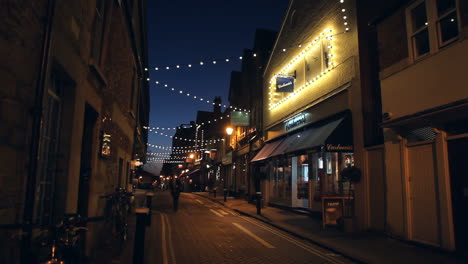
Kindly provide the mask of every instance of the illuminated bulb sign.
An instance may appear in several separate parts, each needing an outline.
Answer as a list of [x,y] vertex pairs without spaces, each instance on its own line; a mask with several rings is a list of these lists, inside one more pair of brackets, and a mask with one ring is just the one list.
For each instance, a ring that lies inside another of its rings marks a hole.
[[111,135],[106,133],[103,131],[101,135],[101,153],[100,153],[102,158],[109,158],[111,155]]
[[305,125],[309,122],[309,117],[308,119],[309,114],[307,113],[301,113],[285,121],[284,124],[285,131],[288,132],[301,127]]

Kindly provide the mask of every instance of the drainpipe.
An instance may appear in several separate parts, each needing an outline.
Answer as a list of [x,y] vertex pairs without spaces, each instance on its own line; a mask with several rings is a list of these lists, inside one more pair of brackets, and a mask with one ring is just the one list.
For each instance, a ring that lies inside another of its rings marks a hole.
[[45,89],[45,85],[47,77],[47,70],[49,63],[50,49],[52,34],[52,30],[55,7],[55,0],[48,0],[47,5],[46,20],[44,26],[44,37],[42,41],[42,48],[40,61],[40,65],[37,78],[35,100],[33,109],[31,110],[32,114],[32,126],[30,147],[29,154],[29,166],[26,185],[26,191],[23,218],[23,236],[21,242],[21,263],[30,263],[30,251],[32,232],[32,221],[34,209],[34,203],[36,182],[38,162],[39,141],[40,135],[42,116],[43,100]]

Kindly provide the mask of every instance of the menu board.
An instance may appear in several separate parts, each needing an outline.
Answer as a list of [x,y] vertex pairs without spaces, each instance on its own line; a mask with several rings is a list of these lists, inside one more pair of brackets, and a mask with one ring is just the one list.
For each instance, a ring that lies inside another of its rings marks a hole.
[[334,226],[338,225],[338,219],[340,219],[343,215],[343,198],[341,197],[322,197],[322,214],[323,228],[328,225],[334,225]]

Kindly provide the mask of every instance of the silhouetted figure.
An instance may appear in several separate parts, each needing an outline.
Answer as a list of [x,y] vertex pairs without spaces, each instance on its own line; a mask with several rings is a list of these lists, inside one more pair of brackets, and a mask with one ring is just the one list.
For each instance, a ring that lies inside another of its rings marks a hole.
[[176,180],[171,180],[170,186],[169,186],[171,190],[171,194],[173,198],[173,207],[174,211],[177,211],[178,209],[178,202],[182,186],[181,182],[179,178],[174,179]]

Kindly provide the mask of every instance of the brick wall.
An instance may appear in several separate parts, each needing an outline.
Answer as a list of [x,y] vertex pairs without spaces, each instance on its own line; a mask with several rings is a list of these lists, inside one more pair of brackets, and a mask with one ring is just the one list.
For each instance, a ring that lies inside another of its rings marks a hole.
[[[2,82],[0,90],[0,160],[2,165],[0,169],[0,184],[3,188],[0,192],[0,225],[12,225],[21,223],[22,219],[24,196],[24,188],[28,171],[28,159],[31,123],[32,118],[31,111],[34,101],[37,74],[39,67],[40,51],[43,35],[43,24],[46,7],[46,1],[42,0],[35,1],[21,0],[7,0],[2,2],[0,10],[0,16],[3,20],[0,24],[0,56],[2,60],[0,67],[0,78]],[[17,256],[19,252],[17,230],[0,228],[0,240],[6,242],[0,248],[0,263],[17,263]]]

